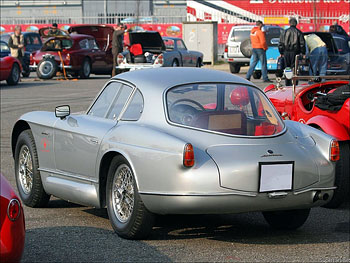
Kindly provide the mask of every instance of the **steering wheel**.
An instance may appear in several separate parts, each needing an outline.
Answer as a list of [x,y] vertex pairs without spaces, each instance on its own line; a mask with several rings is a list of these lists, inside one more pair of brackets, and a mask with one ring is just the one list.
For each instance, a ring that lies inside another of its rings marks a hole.
[[194,107],[190,105],[184,104],[180,104],[178,103],[185,102],[189,102],[194,104],[198,106],[201,110],[205,110],[204,107],[197,102],[189,99],[179,99],[172,104],[170,108],[170,118],[171,120],[184,125],[191,125],[193,121],[198,113],[199,110],[198,110]]
[[[194,104],[199,107],[202,111],[205,111],[205,108],[199,103],[193,100],[184,98],[185,99],[181,99],[174,101],[176,102],[173,102],[170,108],[171,109],[176,106],[176,104],[180,103],[181,102],[189,102]],[[192,107],[194,109],[197,111],[196,109]]]

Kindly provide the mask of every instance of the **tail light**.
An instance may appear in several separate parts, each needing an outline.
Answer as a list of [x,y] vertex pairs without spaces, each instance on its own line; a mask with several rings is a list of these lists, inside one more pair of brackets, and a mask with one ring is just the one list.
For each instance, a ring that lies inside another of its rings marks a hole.
[[70,54],[67,54],[65,60],[65,64],[68,65],[70,64],[70,59],[71,61]]
[[154,63],[155,64],[163,65],[164,59],[163,54],[160,54],[157,58]]
[[117,56],[117,64],[119,65],[123,62],[124,58],[124,57],[120,52]]
[[16,199],[12,199],[9,203],[8,205],[7,212],[8,218],[12,221],[16,221],[20,214],[20,202]]
[[330,156],[330,160],[333,161],[338,161],[340,158],[340,150],[338,141],[334,140],[331,141]]
[[184,148],[183,161],[183,165],[186,167],[192,167],[194,165],[195,161],[194,157],[194,153],[192,144],[188,143],[189,144],[186,144]]
[[225,45],[225,47],[224,52],[227,53],[228,53],[228,45]]
[[33,54],[31,52],[30,57],[30,63],[32,66],[33,62]]

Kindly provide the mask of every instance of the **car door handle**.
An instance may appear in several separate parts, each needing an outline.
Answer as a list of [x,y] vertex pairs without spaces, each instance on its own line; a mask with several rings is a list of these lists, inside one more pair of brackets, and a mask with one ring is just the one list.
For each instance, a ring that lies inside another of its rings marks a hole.
[[92,138],[89,139],[91,143],[92,142],[94,144],[98,144],[99,143],[98,139]]

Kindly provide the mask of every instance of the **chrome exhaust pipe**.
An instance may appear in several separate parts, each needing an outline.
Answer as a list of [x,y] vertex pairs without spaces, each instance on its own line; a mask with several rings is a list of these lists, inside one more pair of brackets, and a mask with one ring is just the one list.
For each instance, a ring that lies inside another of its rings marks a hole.
[[322,193],[321,191],[317,191],[314,196],[313,201],[314,202],[315,202],[319,200],[326,201],[329,199],[329,194],[327,193]]

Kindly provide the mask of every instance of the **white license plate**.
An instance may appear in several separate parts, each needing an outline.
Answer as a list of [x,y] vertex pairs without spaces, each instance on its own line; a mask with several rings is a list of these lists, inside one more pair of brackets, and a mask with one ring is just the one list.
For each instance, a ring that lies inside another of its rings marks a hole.
[[235,53],[234,54],[240,53],[239,52],[239,47],[229,47],[229,54]]
[[267,62],[269,64],[277,64],[277,60],[272,59],[268,59]]
[[271,163],[266,162],[262,163],[259,163],[260,176],[259,191],[260,192],[282,191],[287,190],[292,190],[293,184],[294,162],[279,162]]

